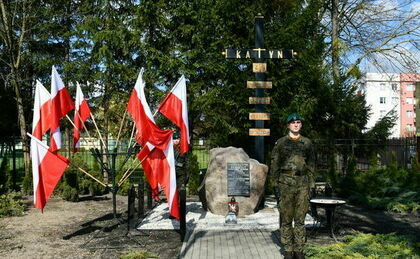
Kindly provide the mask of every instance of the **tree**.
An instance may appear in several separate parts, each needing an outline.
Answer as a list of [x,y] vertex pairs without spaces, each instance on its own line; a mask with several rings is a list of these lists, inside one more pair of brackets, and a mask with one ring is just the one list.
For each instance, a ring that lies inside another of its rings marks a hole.
[[85,87],[86,91],[92,97],[91,102],[94,107],[94,111],[99,119],[98,123],[106,139],[111,131],[115,136],[124,111],[126,102],[120,100],[128,100],[128,94],[132,89],[140,67],[136,66],[136,58],[138,51],[138,45],[140,41],[134,33],[133,24],[134,14],[136,10],[135,1],[125,1],[121,2],[113,1],[84,1],[81,7],[79,21],[79,25],[75,27],[75,38],[72,44],[71,60],[72,64],[68,66],[74,70],[73,78],[79,80]]
[[31,8],[32,1],[27,0],[19,1],[6,1],[1,0],[0,3],[1,18],[0,23],[0,34],[2,41],[0,47],[4,53],[1,57],[2,65],[6,66],[6,71],[2,79],[6,86],[11,86],[14,92],[14,96],[16,104],[20,136],[23,142],[24,160],[25,174],[29,175],[29,169],[30,161],[27,143],[27,123],[25,113],[25,106],[26,100],[25,96],[29,96],[31,83],[25,77],[25,72],[22,65],[25,61],[27,46],[30,36],[29,32],[31,25]]
[[419,30],[420,26],[418,20],[420,13],[415,7],[415,0],[409,0],[396,1],[390,0],[350,0],[342,1],[332,0],[330,1],[325,1],[326,6],[330,13],[325,15],[324,23],[326,28],[325,33],[331,35],[330,41],[331,45],[330,52],[334,82],[337,83],[342,82],[352,77],[358,77],[360,73],[359,65],[364,61],[370,62],[378,69],[384,71],[388,70],[387,65],[393,66],[393,69],[406,70],[414,72],[419,70],[419,66],[418,55],[411,53],[419,50],[418,45],[420,37]]

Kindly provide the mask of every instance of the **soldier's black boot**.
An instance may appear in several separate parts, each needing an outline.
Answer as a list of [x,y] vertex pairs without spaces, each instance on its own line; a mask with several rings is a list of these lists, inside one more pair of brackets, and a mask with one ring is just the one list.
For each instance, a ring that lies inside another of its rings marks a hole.
[[284,255],[284,259],[293,259],[293,252],[291,251],[285,251]]
[[297,259],[304,259],[305,258],[304,253],[300,251],[301,252],[294,252],[294,258]]

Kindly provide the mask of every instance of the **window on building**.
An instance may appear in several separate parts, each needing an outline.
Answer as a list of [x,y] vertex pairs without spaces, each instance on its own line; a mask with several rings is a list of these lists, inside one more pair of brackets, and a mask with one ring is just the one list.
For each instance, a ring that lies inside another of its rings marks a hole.
[[380,110],[380,117],[384,117],[386,115],[386,111],[384,110]]
[[406,125],[406,129],[409,133],[410,132],[414,131],[414,128],[412,124],[408,124]]
[[380,102],[381,104],[385,104],[386,102],[386,97],[380,97]]
[[392,83],[391,86],[393,91],[397,91],[398,89],[398,85],[396,83]]
[[413,111],[409,110],[407,110],[406,113],[406,117],[409,118],[413,118],[413,113],[414,115]]
[[380,90],[382,91],[386,90],[386,86],[385,83],[380,83]]
[[406,100],[406,104],[413,104],[413,98],[409,97],[407,97]]
[[397,97],[392,97],[392,104],[398,104],[399,100],[399,98]]
[[408,85],[406,87],[407,92],[408,91],[414,91],[415,89],[414,85],[412,84]]

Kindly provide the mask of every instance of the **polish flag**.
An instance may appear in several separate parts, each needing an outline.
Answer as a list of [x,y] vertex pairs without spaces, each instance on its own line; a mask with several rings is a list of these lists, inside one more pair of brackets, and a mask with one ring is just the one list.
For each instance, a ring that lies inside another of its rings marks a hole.
[[50,124],[51,144],[51,151],[54,152],[61,148],[61,140],[60,123],[60,119],[64,117],[68,112],[74,109],[74,104],[70,95],[65,87],[63,82],[57,71],[54,66],[52,66],[51,97],[51,120]]
[[34,102],[33,116],[32,129],[32,135],[42,141],[43,134],[44,136],[49,129],[49,125],[50,105],[50,94],[46,88],[42,84],[42,83],[37,80],[36,82]]
[[169,142],[169,138],[171,138],[172,132],[171,130],[162,130],[156,125],[148,104],[146,100],[144,92],[145,84],[142,77],[144,72],[143,67],[140,72],[133,91],[131,95],[126,109],[131,115],[134,119],[137,131],[136,135],[136,139],[139,144],[143,146],[148,142],[157,148],[164,150]]
[[187,100],[186,81],[184,76],[181,77],[171,91],[166,97],[157,109],[180,128],[180,153],[182,154],[188,152],[190,143],[189,130],[188,114],[187,105]]
[[152,192],[152,196],[157,202],[159,199],[158,195],[159,191],[159,187],[157,178],[152,167],[147,158],[155,148],[153,145],[148,142],[147,142],[140,151],[137,156],[137,157],[140,161],[144,170],[144,172],[151,188]]
[[47,202],[55,188],[63,173],[68,166],[69,162],[66,158],[58,154],[53,153],[49,151],[49,147],[44,144],[39,140],[32,135],[28,134],[31,138],[31,150],[32,166],[34,185],[34,204],[36,208],[43,210]]
[[73,133],[74,153],[76,153],[78,148],[80,145],[80,132],[84,127],[84,123],[90,116],[91,112],[87,102],[84,98],[83,93],[80,87],[79,83],[77,83],[76,97],[75,104],[75,108],[74,121],[75,127],[73,131]]
[[151,146],[146,145],[138,155],[138,157],[142,163],[143,168],[151,186],[155,199],[158,199],[157,194],[160,186],[162,188],[167,198],[170,215],[171,216],[179,220],[180,216],[179,207],[179,196],[176,184],[175,162],[172,136],[165,150],[161,150],[157,148],[150,150]]
[[158,199],[157,195],[159,190],[159,185],[164,191],[167,198],[171,216],[179,219],[179,213],[178,194],[176,186],[175,164],[173,147],[172,134],[172,130],[162,130],[156,125],[145,96],[144,91],[145,84],[142,77],[145,70],[142,69],[139,75],[134,89],[128,102],[127,109],[135,121],[137,131],[136,136],[137,142],[143,147],[138,156],[141,162],[155,198]]

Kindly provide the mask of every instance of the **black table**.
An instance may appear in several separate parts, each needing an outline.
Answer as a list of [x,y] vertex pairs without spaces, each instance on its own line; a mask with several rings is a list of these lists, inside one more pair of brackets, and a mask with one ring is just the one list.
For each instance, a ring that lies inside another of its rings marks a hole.
[[[310,204],[314,206],[324,208],[326,212],[327,223],[327,227],[329,227],[331,236],[332,237],[336,240],[334,233],[334,229],[335,213],[336,208],[342,205],[346,204],[346,201],[341,199],[335,198],[314,198],[310,200]],[[318,214],[313,216],[318,217]]]

